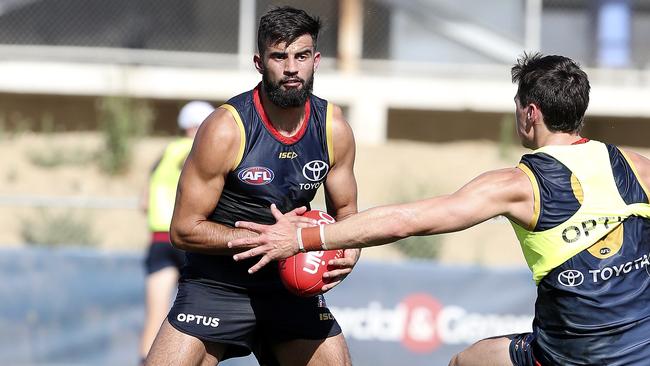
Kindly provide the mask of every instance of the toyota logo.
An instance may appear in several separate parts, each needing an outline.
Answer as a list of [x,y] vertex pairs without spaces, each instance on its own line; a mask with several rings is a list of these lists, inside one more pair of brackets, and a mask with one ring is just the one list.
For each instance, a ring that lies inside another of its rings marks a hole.
[[576,270],[565,270],[558,275],[558,282],[564,286],[569,287],[573,287],[578,286],[583,283],[584,279],[583,275],[580,271]]
[[303,176],[310,181],[315,182],[321,181],[325,177],[328,172],[329,168],[328,164],[321,160],[312,160],[305,165],[302,170]]

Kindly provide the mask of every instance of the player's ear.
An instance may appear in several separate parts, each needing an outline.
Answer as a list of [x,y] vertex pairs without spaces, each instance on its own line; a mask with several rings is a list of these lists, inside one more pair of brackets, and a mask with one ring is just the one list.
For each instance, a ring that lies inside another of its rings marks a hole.
[[264,66],[262,58],[260,54],[257,53],[253,56],[253,60],[255,67],[260,74],[263,74],[264,70]]
[[527,123],[533,124],[539,121],[540,119],[540,114],[541,112],[536,104],[532,103],[531,103],[526,107],[527,111]]

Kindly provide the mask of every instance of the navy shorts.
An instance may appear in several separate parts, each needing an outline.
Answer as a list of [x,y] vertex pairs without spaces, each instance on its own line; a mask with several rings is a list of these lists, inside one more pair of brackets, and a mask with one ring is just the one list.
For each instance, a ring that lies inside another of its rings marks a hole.
[[[174,247],[169,241],[164,239],[163,233],[154,233],[152,241],[148,249],[145,259],[145,267],[147,275],[149,275],[167,267],[176,267],[179,271],[185,262],[185,252]],[[165,232],[166,236],[168,238],[169,234]]]
[[536,337],[531,333],[521,333],[523,334],[514,335],[511,340],[509,348],[509,352],[511,360],[514,366],[542,366],[535,358],[533,352],[533,343]]
[[202,340],[229,345],[223,359],[248,355],[261,344],[266,345],[296,339],[308,339],[317,340],[335,336],[341,333],[340,327],[327,307],[323,295],[306,298],[295,296],[282,287],[275,287],[271,290],[267,289],[252,290],[221,283],[207,283],[199,280],[182,278],[179,284],[177,296],[167,318],[170,324],[178,330]]

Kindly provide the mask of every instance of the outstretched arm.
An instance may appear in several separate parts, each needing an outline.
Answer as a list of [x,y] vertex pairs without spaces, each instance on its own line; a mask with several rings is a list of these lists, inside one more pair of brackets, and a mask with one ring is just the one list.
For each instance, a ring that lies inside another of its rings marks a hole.
[[527,226],[532,216],[533,205],[532,200],[532,189],[526,175],[517,168],[511,168],[484,173],[470,182],[455,193],[409,203],[379,207],[368,210],[335,227],[325,227],[325,240],[328,248],[363,247],[381,245],[411,236],[419,236],[460,231],[499,215],[505,215]]
[[[476,178],[451,195],[446,195],[409,203],[392,205],[373,208],[352,216],[345,220],[324,227],[325,244],[328,249],[353,248],[381,245],[407,237],[445,233],[462,230],[499,215],[504,215],[526,227],[533,216],[533,195],[532,188],[527,176],[518,167],[487,172]],[[285,258],[298,252],[297,231],[285,217],[276,215],[278,222],[271,226],[258,225],[251,223],[238,223],[238,226],[260,233],[260,237],[237,240],[230,243],[231,247],[258,245],[257,247],[236,255],[235,260],[251,256],[263,255],[260,261],[250,269],[253,273],[271,260]]]

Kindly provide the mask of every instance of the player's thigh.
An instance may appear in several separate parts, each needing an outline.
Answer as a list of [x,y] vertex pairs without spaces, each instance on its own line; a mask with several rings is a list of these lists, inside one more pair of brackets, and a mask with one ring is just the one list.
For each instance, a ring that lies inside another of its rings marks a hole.
[[[276,291],[257,294],[250,299],[258,321],[258,333],[262,342],[273,345],[277,359],[282,356],[281,365],[318,365],[321,363],[307,363],[313,358],[314,362],[324,358],[329,365],[346,365],[347,348],[338,323],[326,305],[325,299],[322,295],[310,297],[300,297],[289,293],[283,288],[277,288]],[[284,355],[296,355],[295,360]],[[330,358],[327,353],[333,353]],[[342,358],[342,363],[337,361]]]
[[453,357],[448,366],[511,366],[513,365],[510,359],[509,348],[511,341],[510,335],[484,339],[475,343],[463,351]]
[[179,331],[172,327],[166,319],[156,337],[149,353],[145,361],[145,366],[166,366],[170,365],[179,366],[214,366],[222,359],[225,351],[225,346],[220,344],[204,342],[199,339]]
[[182,278],[179,284],[176,299],[166,318],[170,325],[180,332],[187,334],[204,341],[228,345],[223,359],[249,355],[256,344],[257,319],[251,307],[250,298],[247,292],[229,285],[212,281],[208,283],[201,280]]
[[342,366],[352,365],[347,345],[343,333],[338,335],[321,340],[316,340],[298,339],[276,344],[273,348],[277,359],[282,366],[329,366],[333,365]]

